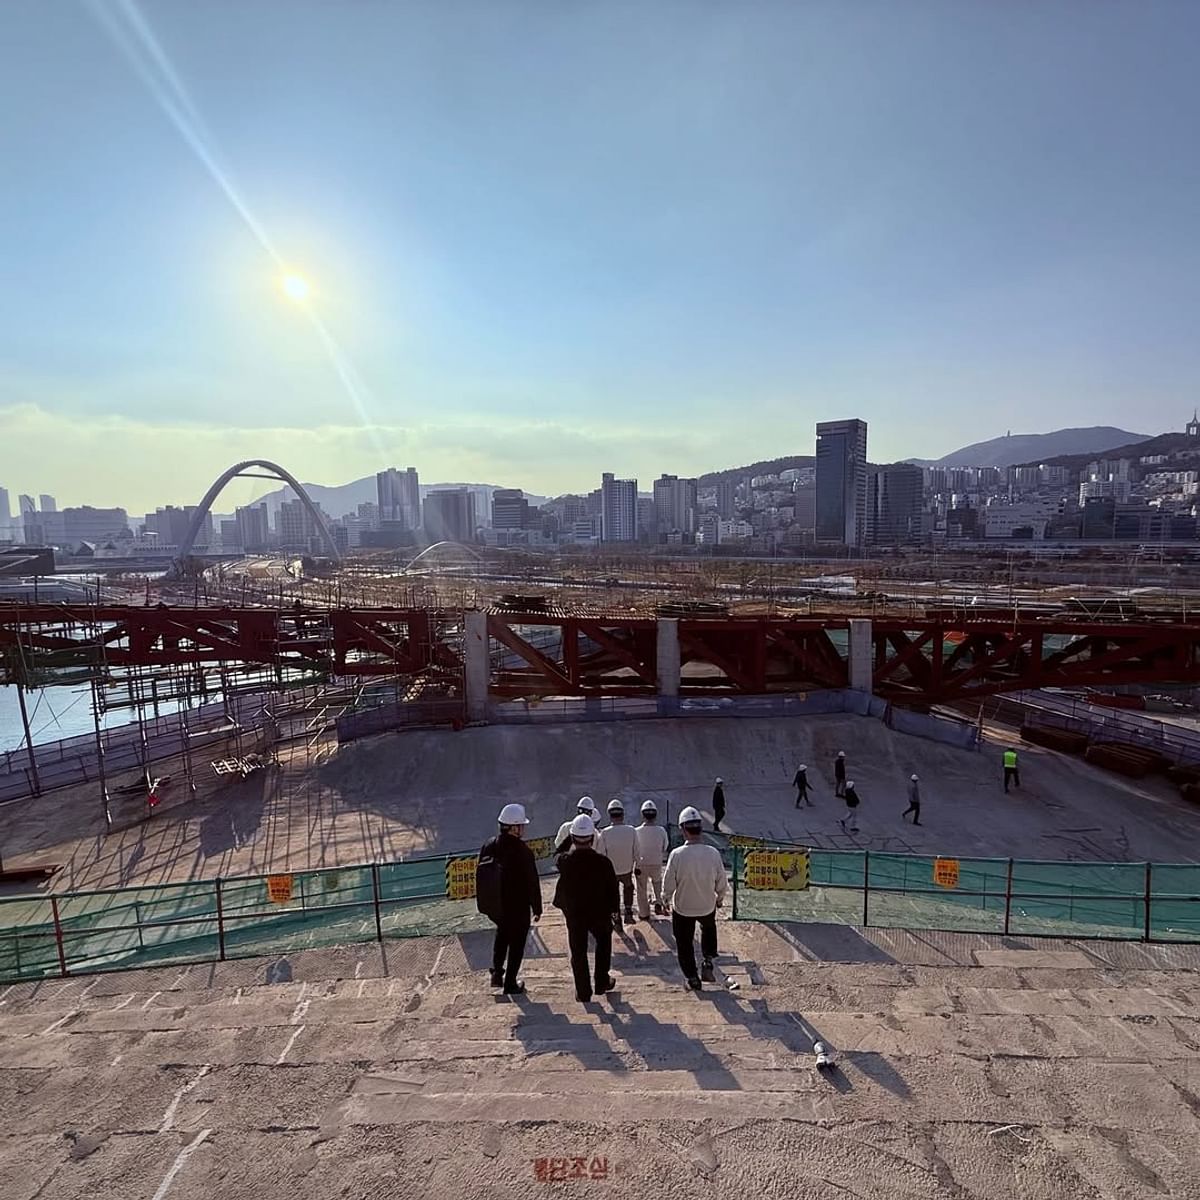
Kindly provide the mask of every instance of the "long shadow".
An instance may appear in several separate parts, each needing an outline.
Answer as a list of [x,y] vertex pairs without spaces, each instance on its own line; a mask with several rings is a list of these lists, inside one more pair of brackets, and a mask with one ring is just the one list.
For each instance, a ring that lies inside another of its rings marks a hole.
[[[564,1053],[572,1054],[586,1069],[606,1071],[615,1074],[624,1074],[629,1070],[612,1046],[600,1037],[595,1026],[590,1023],[572,1021],[569,1017],[526,995],[510,997],[522,1016],[514,1025],[513,1036],[523,1044],[528,1057]],[[510,998],[497,995],[497,1003],[510,1002]]]
[[814,961],[857,963],[897,963],[896,959],[850,926],[823,924],[765,922],[766,926],[782,939],[802,952],[805,957]]
[[[495,932],[494,926],[457,935],[463,953],[472,971],[482,971],[490,969]],[[538,925],[533,925],[526,941],[524,961],[536,958],[541,959],[555,957],[554,953],[548,948],[540,932]],[[569,978],[569,966],[564,972]]]
[[221,795],[218,807],[201,820],[199,830],[200,852],[206,859],[242,847],[255,839],[261,827],[267,804],[268,779],[265,773],[259,772],[228,785]]

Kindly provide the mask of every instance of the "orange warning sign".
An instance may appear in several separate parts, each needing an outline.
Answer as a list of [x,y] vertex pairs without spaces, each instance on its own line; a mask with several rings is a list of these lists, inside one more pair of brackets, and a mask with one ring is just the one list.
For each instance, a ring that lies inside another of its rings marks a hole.
[[937,886],[947,888],[957,888],[959,881],[959,860],[939,857],[933,863],[933,880]]
[[275,874],[266,877],[268,897],[271,902],[279,904],[291,902],[293,892],[293,874]]

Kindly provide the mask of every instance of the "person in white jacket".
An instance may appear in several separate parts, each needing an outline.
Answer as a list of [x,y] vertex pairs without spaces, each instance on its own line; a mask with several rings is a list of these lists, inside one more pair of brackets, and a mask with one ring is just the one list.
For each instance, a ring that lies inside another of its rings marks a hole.
[[663,896],[663,870],[669,847],[669,839],[666,829],[657,824],[657,809],[653,801],[647,800],[641,805],[642,823],[636,830],[638,859],[635,867],[636,889],[639,916],[643,920],[650,920],[649,895],[650,885],[653,885],[655,914],[661,916],[665,911]]
[[[724,865],[719,850],[701,841],[702,819],[697,809],[688,806],[680,814],[680,827],[686,842],[671,852],[667,862],[663,887],[665,900],[672,907],[672,926],[676,942],[678,961],[690,988],[700,991],[702,982],[715,982],[713,960],[718,953],[716,910],[723,902],[728,886]],[[702,968],[697,974],[694,938],[697,923],[701,932]]]
[[[635,829],[624,821],[624,803],[617,797],[608,803],[607,810],[612,824],[604,830],[600,851],[612,864],[621,888],[625,923],[633,923],[633,875],[637,862],[637,837]],[[624,927],[620,912],[613,914],[613,925],[618,930]]]
[[[554,840],[554,850],[556,854],[570,848],[571,842],[571,826],[575,816],[571,816],[559,828]],[[601,814],[591,797],[586,795],[579,798],[577,805],[577,811],[575,815],[586,815],[592,818],[594,822],[599,822]],[[598,853],[602,853],[603,839],[601,833],[597,828],[592,848]]]

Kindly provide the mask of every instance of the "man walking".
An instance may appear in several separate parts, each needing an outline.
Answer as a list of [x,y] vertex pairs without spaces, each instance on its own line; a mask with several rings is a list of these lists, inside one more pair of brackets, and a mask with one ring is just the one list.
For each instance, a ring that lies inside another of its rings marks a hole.
[[845,783],[842,795],[847,809],[846,816],[839,821],[843,831],[854,833],[859,832],[857,815],[860,800],[855,789],[854,781],[849,781]]
[[1004,788],[1005,793],[1009,792],[1010,780],[1016,788],[1020,789],[1020,782],[1017,751],[1011,748],[1004,751],[1003,756]]
[[[570,848],[570,829],[574,818],[572,816],[562,823],[554,839],[554,848],[556,855]],[[581,796],[577,804],[577,815],[583,814],[591,817],[595,823],[600,819],[600,813],[591,796]],[[603,842],[597,829],[594,849],[599,851]]]
[[806,764],[801,764],[794,777],[793,783],[797,790],[795,808],[800,808],[802,804],[812,807],[813,805],[809,797],[809,781],[807,775],[807,768]]
[[[616,874],[610,861],[594,849],[595,825],[590,816],[581,814],[571,823],[571,845],[558,859],[559,878],[554,899],[555,906],[562,910],[566,919],[571,966],[578,1000],[586,1004],[596,994],[603,994],[615,988],[617,982],[610,975],[613,923],[613,913],[618,910],[619,900]],[[588,939],[590,935],[595,941],[594,984],[588,961]]]
[[636,889],[639,916],[644,921],[650,918],[649,889],[653,883],[655,915],[664,914],[663,891],[663,868],[669,848],[668,832],[657,824],[657,809],[653,801],[647,800],[640,806],[643,822],[635,831],[637,844]]
[[[624,804],[618,797],[608,803],[607,810],[612,824],[605,830],[600,853],[604,854],[612,864],[621,888],[625,923],[633,924],[633,874],[637,861],[637,835],[633,827],[625,823]],[[620,930],[623,924],[620,911],[613,909],[612,920],[615,929]]]
[[714,818],[714,832],[720,832],[720,826],[725,817],[726,811],[726,805],[722,777],[716,777],[712,798]]
[[523,994],[526,988],[518,976],[531,923],[539,921],[542,914],[541,888],[534,855],[523,839],[528,820],[523,805],[509,804],[504,806],[498,817],[499,833],[481,848],[477,873],[477,894],[479,908],[496,924],[491,971],[491,986],[503,988],[504,994]]
[[902,819],[906,818],[911,811],[913,815],[913,825],[920,825],[920,811],[921,801],[918,775],[914,772],[910,777],[908,792],[909,804],[902,814]]
[[835,797],[843,797],[846,786],[846,764],[844,751],[839,751],[835,759],[834,766],[835,788]]
[[[728,885],[720,853],[715,847],[702,842],[702,817],[696,809],[689,806],[680,813],[680,826],[685,842],[670,853],[664,877],[664,899],[672,909],[672,925],[679,964],[690,988],[700,991],[702,982],[715,982],[713,960],[718,952],[716,909],[722,904]],[[697,974],[694,938],[697,923],[700,927],[702,966]]]

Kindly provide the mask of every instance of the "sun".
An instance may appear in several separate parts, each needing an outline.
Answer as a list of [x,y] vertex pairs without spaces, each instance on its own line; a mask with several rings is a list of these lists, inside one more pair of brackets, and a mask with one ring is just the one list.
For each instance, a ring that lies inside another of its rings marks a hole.
[[290,273],[283,276],[281,280],[281,286],[285,295],[294,302],[301,303],[307,299],[311,292],[310,284],[302,275]]

